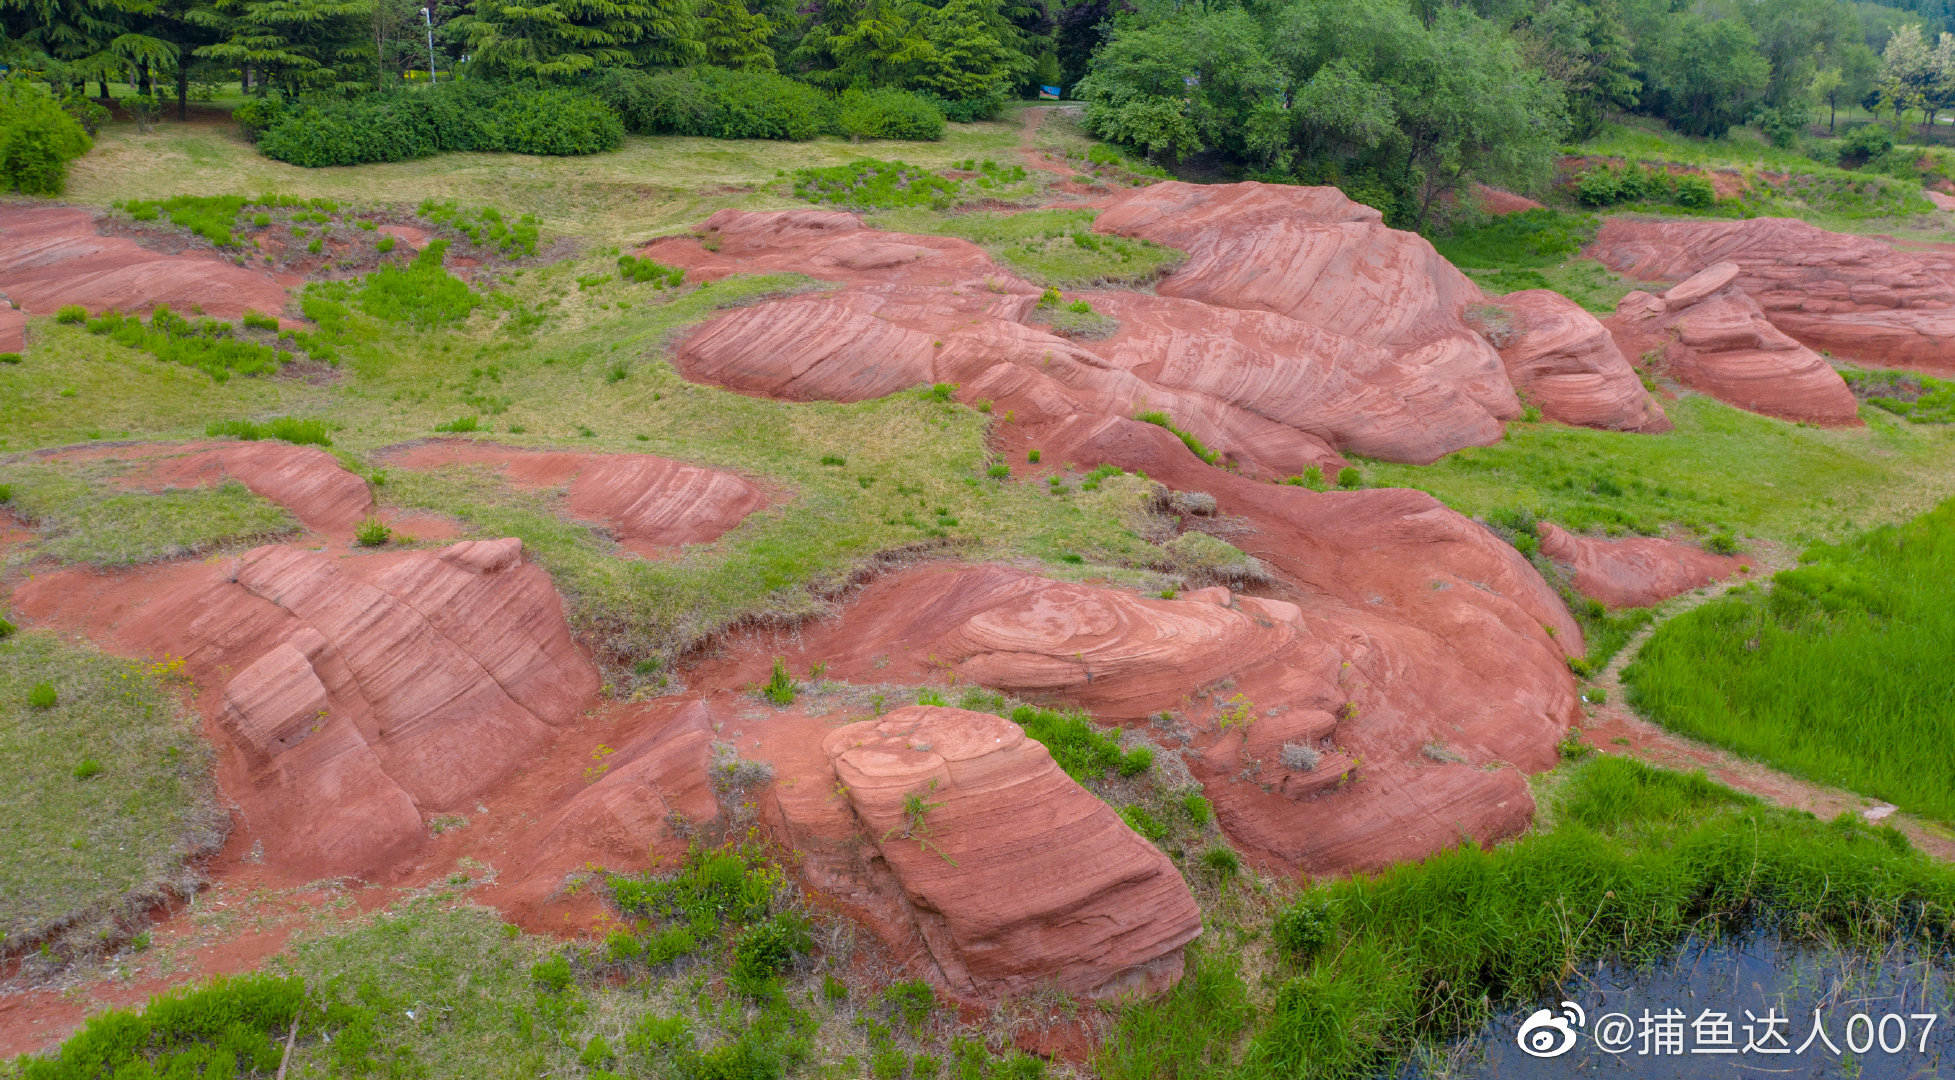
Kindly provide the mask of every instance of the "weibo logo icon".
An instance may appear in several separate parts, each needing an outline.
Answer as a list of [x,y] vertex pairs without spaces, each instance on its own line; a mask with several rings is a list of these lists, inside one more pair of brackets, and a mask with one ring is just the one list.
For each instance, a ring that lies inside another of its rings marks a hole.
[[1520,1026],[1516,1039],[1521,1050],[1534,1058],[1558,1058],[1573,1048],[1578,1038],[1577,1028],[1585,1026],[1586,1018],[1580,1006],[1573,1002],[1562,1001],[1560,1014],[1544,1009],[1537,1010]]

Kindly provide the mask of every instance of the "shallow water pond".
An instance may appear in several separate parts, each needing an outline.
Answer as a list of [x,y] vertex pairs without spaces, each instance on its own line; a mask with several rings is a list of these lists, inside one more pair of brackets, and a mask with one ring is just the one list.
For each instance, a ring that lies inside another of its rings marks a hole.
[[1505,1014],[1477,1035],[1407,1070],[1401,1080],[1543,1080],[1573,1076],[1691,1080],[1734,1077],[1856,1077],[1879,1080],[1955,1077],[1955,1025],[1950,968],[1902,954],[1872,956],[1788,947],[1773,937],[1688,944],[1672,964],[1648,971],[1606,966],[1578,974],[1565,985],[1559,998]]

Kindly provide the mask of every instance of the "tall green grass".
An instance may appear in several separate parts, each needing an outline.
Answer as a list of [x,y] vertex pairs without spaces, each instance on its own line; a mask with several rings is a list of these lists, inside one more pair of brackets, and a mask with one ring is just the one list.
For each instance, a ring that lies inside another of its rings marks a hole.
[[1663,625],[1624,674],[1632,702],[1659,723],[1805,777],[1883,798],[1907,810],[1955,821],[1955,502],[1951,501],[1909,523],[1877,529],[1837,545],[1819,545],[1804,553],[1799,567],[1776,575],[1769,590],[1739,590]]
[[1379,874],[1322,885],[1303,894],[1292,907],[1329,933],[1305,936],[1302,954],[1277,944],[1268,1008],[1251,1009],[1239,961],[1212,944],[1171,994],[1123,1010],[1097,1064],[1106,1080],[1152,1077],[1361,1077],[1393,1074],[1417,1047],[1449,1041],[1490,1021],[1499,1010],[1533,1000],[1588,964],[1664,961],[1686,938],[1760,929],[1814,944],[1947,943],[1955,897],[1955,870],[1911,850],[1899,833],[1842,819],[1832,823],[1762,805],[1696,776],[1659,771],[1627,759],[1602,756],[1576,769],[1547,803],[1555,827],[1492,851],[1467,846]]

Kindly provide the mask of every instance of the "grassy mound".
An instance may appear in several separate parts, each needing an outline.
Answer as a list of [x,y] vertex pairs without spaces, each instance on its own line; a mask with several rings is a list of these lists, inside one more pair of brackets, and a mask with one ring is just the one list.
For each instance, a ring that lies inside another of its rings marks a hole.
[[119,489],[114,479],[139,464],[103,462],[82,464],[30,463],[0,465],[0,485],[11,492],[5,506],[34,525],[40,537],[17,558],[51,557],[63,563],[88,563],[109,568],[188,556],[258,542],[298,531],[298,522],[285,510],[233,480],[209,487],[148,491]]
[[211,848],[221,839],[225,822],[208,778],[210,749],[176,703],[180,665],[140,665],[68,644],[46,633],[21,632],[0,639],[0,956],[55,937],[55,955],[115,940],[121,933],[120,920],[172,890],[188,893],[184,858]]
[[1955,501],[1904,525],[1879,528],[1838,545],[1820,545],[1805,553],[1798,568],[1777,574],[1769,591],[1743,589],[1681,616],[1659,629],[1624,674],[1634,704],[1662,724],[1815,780],[1878,796],[1903,808],[1945,820],[1955,820],[1955,754],[1949,754],[1955,674],[1948,661],[1955,653]]

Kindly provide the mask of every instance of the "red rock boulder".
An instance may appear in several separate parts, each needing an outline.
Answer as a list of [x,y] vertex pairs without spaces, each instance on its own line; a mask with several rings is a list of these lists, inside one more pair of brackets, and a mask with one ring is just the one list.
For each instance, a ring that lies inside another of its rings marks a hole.
[[1737,574],[1741,561],[1670,540],[1658,538],[1605,539],[1570,533],[1551,523],[1539,523],[1540,551],[1572,571],[1576,590],[1611,607],[1645,607]]
[[1666,369],[1682,383],[1740,408],[1783,419],[1839,426],[1859,425],[1857,402],[1839,374],[1822,358],[1775,327],[1739,283],[1742,272],[1735,263],[1715,264],[1657,297],[1637,291],[1624,297],[1609,325],[1623,351],[1637,355],[1659,354]]
[[1512,319],[1499,354],[1516,389],[1547,418],[1574,425],[1643,432],[1663,432],[1672,426],[1602,323],[1577,304],[1558,293],[1543,289],[1511,293],[1497,301]]
[[1109,806],[1079,786],[1058,767],[1044,747],[1009,721],[990,714],[917,706],[836,729],[822,742],[864,832],[893,874],[944,985],[961,997],[992,998],[1055,989],[1090,997],[1163,990],[1180,976],[1183,947],[1201,933],[1201,914],[1177,870],[1162,852],[1132,831]]

